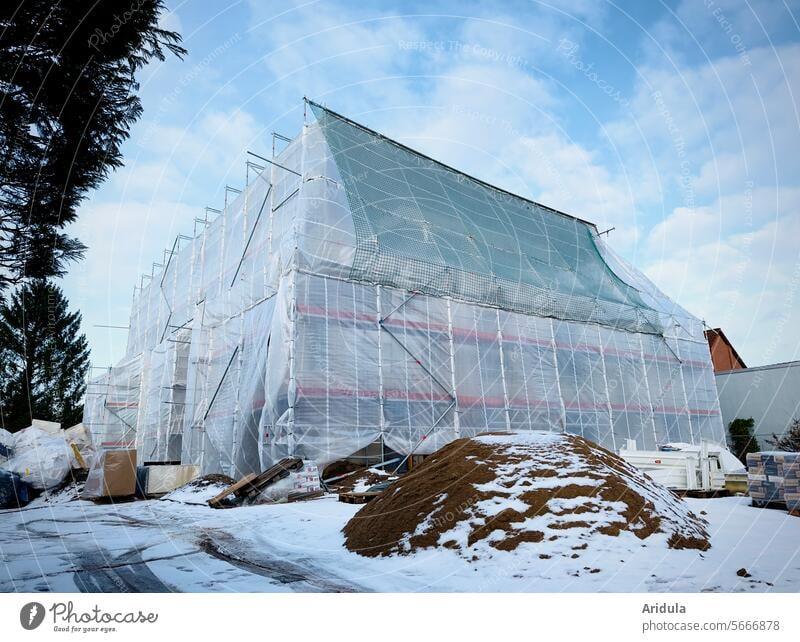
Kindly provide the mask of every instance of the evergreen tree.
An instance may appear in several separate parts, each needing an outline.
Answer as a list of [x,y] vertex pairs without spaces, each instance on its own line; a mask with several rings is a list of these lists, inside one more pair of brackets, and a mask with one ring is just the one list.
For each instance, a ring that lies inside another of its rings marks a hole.
[[0,426],[12,432],[29,426],[33,418],[60,422],[66,428],[82,420],[82,398],[85,391],[85,379],[89,364],[88,341],[80,331],[81,317],[80,312],[69,312],[67,301],[59,287],[45,280],[35,280],[17,289],[0,306]]
[[131,5],[112,2],[82,2],[78,0],[13,0],[0,3],[0,202],[0,290],[28,279],[64,275],[66,264],[82,257],[86,246],[62,231],[76,218],[78,206],[90,190],[98,187],[110,171],[122,165],[121,145],[142,113],[135,74],[152,58],[163,60],[167,51],[182,57],[179,34],[159,28],[159,18],[165,9],[163,0],[138,0]]
[[753,418],[744,419],[738,418],[729,423],[729,431],[732,442],[732,453],[744,464],[746,464],[746,454],[752,452],[758,452],[760,448],[757,440],[753,434],[754,422]]

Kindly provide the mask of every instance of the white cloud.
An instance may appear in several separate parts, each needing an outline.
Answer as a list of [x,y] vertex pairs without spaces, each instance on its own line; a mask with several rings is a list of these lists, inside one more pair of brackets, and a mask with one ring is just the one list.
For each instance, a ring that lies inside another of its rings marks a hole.
[[172,170],[181,172],[187,179],[196,174],[211,172],[221,180],[233,169],[241,173],[247,150],[264,149],[269,143],[269,131],[265,123],[257,121],[253,115],[240,109],[234,109],[228,112],[212,111],[198,114],[186,120],[181,126],[153,123],[146,127],[138,141],[143,156],[156,158],[158,163],[170,166]]
[[631,168],[652,166],[664,189],[664,201],[678,204],[663,218],[656,214],[642,238],[638,262],[663,291],[712,325],[724,327],[747,362],[755,365],[797,357],[797,343],[785,326],[800,323],[800,296],[787,296],[797,288],[798,252],[795,239],[800,238],[800,130],[795,96],[800,96],[800,48],[794,45],[748,49],[749,65],[734,53],[699,64],[683,64],[674,70],[667,61],[651,58],[641,67],[629,118],[608,124],[609,138]]
[[412,21],[377,7],[330,2],[297,4],[290,9],[278,13],[272,5],[251,1],[251,26],[247,33],[249,39],[257,44],[271,81],[266,98],[270,103],[295,104],[299,108],[302,95],[321,100],[336,100],[340,108],[356,115],[365,107],[383,102],[398,105],[408,96],[406,76],[415,49],[405,48],[404,43],[420,43],[427,40],[425,32]]
[[724,235],[724,222],[717,208],[679,209],[654,228],[647,238],[648,258],[646,273],[666,293],[713,327],[722,326],[749,364],[756,365],[800,357],[800,349],[793,330],[800,325],[800,255],[796,242],[800,235],[800,210],[794,210],[775,220],[761,224],[752,231]]
[[800,96],[800,47],[788,45],[774,50],[770,47],[750,51],[752,65],[747,66],[734,56],[695,66],[672,69],[665,65],[641,68],[639,82],[632,102],[630,118],[609,124],[607,130],[614,145],[623,150],[632,163],[653,164],[673,189],[686,173],[691,177],[691,193],[683,192],[684,206],[699,205],[698,198],[713,198],[731,189],[740,189],[749,180],[757,187],[791,184],[800,173],[800,160],[795,152],[800,142],[798,107],[795,96]]
[[[79,267],[92,291],[103,294],[90,305],[109,313],[100,323],[119,322],[118,314],[127,313],[132,282],[178,231],[185,231],[202,206],[222,202],[224,184],[242,186],[244,150],[269,150],[269,134],[276,120],[300,127],[301,98],[304,94],[462,170],[605,227],[617,226],[609,241],[682,304],[714,325],[722,325],[752,363],[783,359],[791,346],[767,344],[778,319],[797,321],[798,297],[788,299],[798,251],[787,241],[799,232],[794,222],[800,213],[800,120],[794,97],[800,95],[800,46],[768,46],[748,7],[717,3],[734,26],[726,32],[702,3],[683,3],[675,12],[693,28],[689,35],[669,16],[644,36],[633,89],[623,96],[629,108],[627,117],[607,123],[596,121],[591,102],[578,107],[587,120],[577,123],[566,118],[579,96],[570,92],[575,73],[556,50],[560,37],[580,44],[589,61],[599,56],[586,34],[607,21],[607,6],[582,0],[557,7],[530,6],[522,17],[482,4],[438,17],[409,16],[390,6],[329,2],[298,3],[288,9],[252,1],[249,22],[229,49],[251,66],[240,75],[221,74],[216,57],[195,81],[145,113],[139,144],[126,153],[127,167],[119,171],[82,215],[91,249],[86,262]],[[221,110],[216,102],[226,82],[236,86],[234,107]],[[746,45],[747,63],[729,40],[733,29]],[[705,47],[690,63],[691,35]],[[108,285],[110,265],[123,290]],[[767,12],[761,2],[751,5],[763,20]],[[435,4],[430,14],[453,12]],[[194,77],[192,69],[176,71]],[[613,82],[626,83],[622,73]]]
[[178,233],[191,232],[191,222],[197,213],[195,209],[180,202],[154,200],[141,202],[126,197],[118,202],[92,202],[83,208],[81,218],[71,229],[89,248],[85,259],[71,269],[69,278],[65,280],[64,289],[72,304],[83,312],[83,327],[92,347],[92,360],[95,365],[109,365],[123,356],[127,338],[126,331],[95,326],[100,325],[127,325],[134,284],[138,285],[142,274],[150,274],[153,262],[162,262],[164,249],[168,249]]
[[206,112],[181,128],[155,123],[139,139],[139,145],[129,146],[126,162],[81,210],[80,218],[70,231],[89,247],[85,259],[71,269],[64,285],[68,298],[85,313],[83,328],[89,338],[94,362],[103,365],[114,362],[124,354],[126,334],[123,330],[98,328],[94,325],[127,325],[133,286],[139,283],[141,274],[151,274],[152,264],[164,261],[164,249],[169,249],[178,234],[190,235],[194,228],[194,218],[202,216],[205,205],[220,207],[223,202],[225,183],[239,188],[244,184],[246,149],[265,149],[264,134],[253,116],[239,109],[228,112]]

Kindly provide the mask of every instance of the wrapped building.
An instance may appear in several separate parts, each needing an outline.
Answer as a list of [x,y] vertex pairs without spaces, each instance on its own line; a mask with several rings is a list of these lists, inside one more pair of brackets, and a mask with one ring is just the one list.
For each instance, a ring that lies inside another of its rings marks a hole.
[[609,250],[593,224],[491,186],[410,149],[317,104],[309,103],[315,118],[279,155],[248,164],[248,185],[214,220],[202,221],[194,235],[177,237],[162,266],[135,290],[126,357],[88,385],[84,421],[98,442],[110,446],[135,443],[140,462],[180,461],[236,476],[260,470],[289,453],[324,465],[378,441],[399,453],[430,453],[456,438],[488,431],[552,430],[576,433],[615,451],[633,439],[641,450],[668,442],[725,441],[714,378],[702,323],[660,292],[648,279]]

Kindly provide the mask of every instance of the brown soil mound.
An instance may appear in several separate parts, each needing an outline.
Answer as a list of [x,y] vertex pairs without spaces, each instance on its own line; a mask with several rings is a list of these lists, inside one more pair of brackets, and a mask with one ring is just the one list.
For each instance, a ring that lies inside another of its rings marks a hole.
[[435,453],[410,473],[394,482],[386,491],[359,511],[344,527],[347,549],[368,556],[411,553],[418,549],[439,546],[454,549],[469,557],[487,549],[511,551],[523,543],[552,547],[559,540],[577,550],[600,535],[617,536],[626,530],[642,540],[662,532],[669,547],[707,549],[709,545],[704,521],[690,511],[684,501],[612,453],[574,434],[530,433],[485,435],[456,440]]
[[364,464],[355,463],[345,460],[336,460],[325,467],[321,472],[321,479],[325,480],[329,479],[352,472],[360,470],[364,468]]

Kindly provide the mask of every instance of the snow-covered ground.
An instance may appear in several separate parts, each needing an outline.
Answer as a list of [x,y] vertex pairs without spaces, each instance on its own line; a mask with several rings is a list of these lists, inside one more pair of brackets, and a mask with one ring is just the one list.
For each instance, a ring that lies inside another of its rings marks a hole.
[[[668,549],[660,534],[649,537],[645,543],[626,531],[618,537],[599,535],[597,541],[577,559],[570,556],[540,559],[536,543],[522,544],[516,551],[498,551],[492,558],[471,562],[449,549],[428,550],[404,557],[366,558],[345,550],[341,528],[361,508],[327,497],[314,501],[219,510],[166,499],[107,505],[77,500],[54,503],[35,502],[21,511],[0,511],[0,591],[542,591],[553,592],[576,591],[800,591],[800,519],[781,511],[750,508],[748,498],[688,500],[692,510],[708,519],[712,548],[708,551]],[[751,577],[736,575],[744,567]]]

